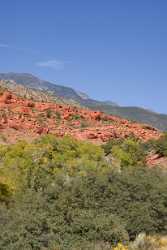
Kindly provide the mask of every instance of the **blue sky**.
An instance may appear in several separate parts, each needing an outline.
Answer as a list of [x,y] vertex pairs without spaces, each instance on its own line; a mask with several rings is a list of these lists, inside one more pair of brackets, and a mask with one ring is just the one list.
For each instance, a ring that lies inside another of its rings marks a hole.
[[167,42],[167,0],[161,0],[83,0],[13,0],[2,0],[0,11],[0,72],[27,72],[32,73],[42,78],[80,90],[88,93],[91,97],[102,100],[111,100],[123,105],[136,106],[140,106],[163,113],[167,113]]

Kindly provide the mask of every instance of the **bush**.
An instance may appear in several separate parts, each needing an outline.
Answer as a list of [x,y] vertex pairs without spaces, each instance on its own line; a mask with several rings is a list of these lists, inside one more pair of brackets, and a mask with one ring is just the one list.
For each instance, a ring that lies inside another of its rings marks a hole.
[[56,120],[60,121],[61,119],[61,113],[57,111],[55,112]]
[[52,110],[51,109],[47,109],[46,112],[46,116],[47,118],[51,118],[52,116]]
[[[1,164],[0,173],[0,218],[1,224],[0,245],[0,249],[31,249],[35,250],[42,249],[53,249],[57,247],[62,250],[69,249],[92,249],[91,246],[99,246],[104,244],[106,250],[120,242],[126,245],[129,239],[133,240],[142,232],[149,234],[166,234],[167,214],[167,189],[166,174],[158,169],[149,169],[139,164],[140,160],[140,142],[128,139],[112,146],[111,151],[114,152],[113,147],[119,147],[129,158],[125,162],[125,156],[121,158],[122,170],[119,172],[106,162],[104,150],[99,146],[93,145],[89,143],[80,142],[69,137],[58,139],[48,134],[32,143],[19,142],[14,145],[0,147],[0,160]],[[134,154],[137,149],[137,155]]]
[[132,138],[123,139],[117,140],[112,140],[105,144],[103,147],[105,154],[107,155],[111,154],[114,158],[118,159],[120,162],[121,167],[132,166],[138,165],[142,165],[145,163],[145,159],[146,153],[143,149],[142,143],[138,140],[132,137]]

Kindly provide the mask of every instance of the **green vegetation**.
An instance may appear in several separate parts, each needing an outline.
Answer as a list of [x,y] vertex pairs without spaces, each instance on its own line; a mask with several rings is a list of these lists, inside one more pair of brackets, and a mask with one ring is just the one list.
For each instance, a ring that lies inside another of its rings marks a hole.
[[52,117],[52,113],[53,113],[51,109],[48,109],[46,112],[46,116],[47,118],[51,118]]
[[72,115],[71,119],[74,120],[81,120],[81,116],[79,114],[75,114],[73,115]]
[[56,120],[60,121],[61,120],[61,116],[60,112],[57,111],[55,112]]
[[112,140],[105,144],[103,147],[105,154],[107,155],[111,154],[112,156],[120,161],[120,167],[134,166],[139,165],[144,165],[145,163],[146,151],[144,150],[145,148],[145,143],[143,146],[143,143],[137,139],[132,136],[124,140],[120,139],[118,139]]
[[[0,145],[0,218],[1,224],[0,245],[0,249],[4,250],[8,249],[21,250],[58,250],[67,250],[95,249],[99,250],[122,249],[131,249],[122,246],[129,246],[129,241],[134,240],[136,236],[143,232],[147,234],[154,235],[159,234],[163,235],[167,234],[167,192],[167,174],[156,168],[150,169],[145,166],[145,151],[148,146],[133,138],[129,138],[122,140],[111,141],[102,147],[85,142],[80,142],[66,136],[62,139],[58,139],[50,135],[47,135],[31,143],[21,141],[13,145]],[[111,155],[120,162],[120,168],[116,168],[114,160],[109,161]],[[116,245],[120,242],[124,245]],[[132,248],[137,250],[141,248]]]

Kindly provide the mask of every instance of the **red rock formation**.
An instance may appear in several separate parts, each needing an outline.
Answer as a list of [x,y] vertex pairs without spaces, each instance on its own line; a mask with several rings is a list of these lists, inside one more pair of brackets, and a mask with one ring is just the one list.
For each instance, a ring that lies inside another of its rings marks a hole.
[[152,152],[147,156],[146,161],[147,165],[150,167],[154,167],[158,166],[165,167],[166,169],[167,165],[167,157],[165,157],[153,152]]
[[18,97],[6,90],[1,97],[0,95],[0,113],[4,115],[0,115],[0,132],[11,131],[10,128],[17,130],[17,134],[28,134],[32,133],[33,135],[38,136],[42,134],[51,133],[57,136],[71,135],[80,140],[89,140],[96,143],[103,143],[113,138],[124,138],[132,134],[138,138],[145,141],[154,138],[159,138],[161,134],[159,131],[147,125],[133,123],[129,121],[115,116],[104,114],[103,112],[93,111],[87,109],[75,107],[67,105],[63,105],[52,103],[31,102],[31,101]]
[[0,98],[0,102],[5,104],[9,104],[12,97],[12,95],[9,91],[5,91],[1,97]]

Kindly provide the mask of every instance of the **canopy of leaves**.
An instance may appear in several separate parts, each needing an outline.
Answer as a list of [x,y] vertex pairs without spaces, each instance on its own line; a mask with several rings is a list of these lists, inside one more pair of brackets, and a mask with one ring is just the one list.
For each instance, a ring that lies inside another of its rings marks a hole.
[[1,146],[0,151],[0,220],[1,224],[0,245],[0,249],[37,250],[46,249],[50,250],[59,249],[63,250],[68,249],[96,249],[92,247],[98,245],[98,249],[106,249],[99,246],[116,246],[119,241],[125,244],[130,240],[135,238],[139,233],[144,232],[151,234],[167,234],[167,174],[157,169],[149,169],[142,165],[144,155],[141,147],[140,142],[129,139],[119,142],[113,142],[111,149],[112,153],[121,160],[121,171],[117,171],[112,164],[106,160],[106,149],[89,143],[80,142],[68,137],[61,139],[56,139],[52,136],[46,136],[30,144],[25,142],[19,142],[15,145]]

